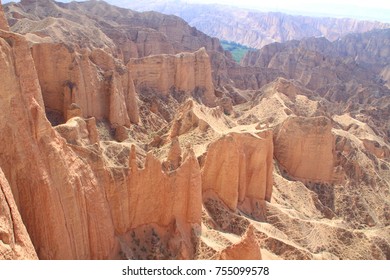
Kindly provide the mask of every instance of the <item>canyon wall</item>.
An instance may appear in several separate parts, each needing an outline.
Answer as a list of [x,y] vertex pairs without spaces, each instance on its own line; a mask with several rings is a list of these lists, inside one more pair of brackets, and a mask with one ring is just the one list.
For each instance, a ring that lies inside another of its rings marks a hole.
[[[81,109],[99,118],[99,105],[93,106],[93,102],[100,103],[99,99],[88,98],[89,94],[73,79],[64,85],[62,81],[69,75],[68,65],[76,60],[75,68],[84,75],[92,74],[84,82],[85,88],[95,89],[94,74],[99,73],[94,67],[98,64],[101,69],[113,69],[110,59],[105,60],[106,54],[92,50],[86,58],[73,57],[63,45],[53,44],[32,45],[31,51],[27,40],[14,33],[0,31],[2,57],[0,68],[3,74],[3,86],[0,91],[3,110],[0,120],[2,148],[0,148],[0,165],[10,185],[22,218],[39,259],[93,259],[132,258],[193,258],[196,242],[201,232],[202,194],[202,183],[201,170],[194,154],[187,152],[181,164],[176,165],[177,169],[169,172],[164,171],[160,160],[148,153],[142,168],[137,162],[135,148],[128,151],[129,162],[119,166],[111,166],[110,160],[104,157],[95,118],[90,116],[86,120],[81,114],[71,115],[65,123],[53,127],[46,117],[44,108],[63,109],[63,103],[80,105],[69,107],[68,114]],[[246,172],[252,172],[251,167],[238,171],[239,165],[234,166],[240,174],[243,186],[234,186],[240,189],[240,203],[250,205],[244,209],[250,210],[257,200],[270,199],[270,189],[272,185],[266,165],[270,151],[262,160],[263,175],[268,176],[261,185],[254,182],[256,178],[248,177]],[[188,81],[177,79],[172,83],[182,89],[198,85],[212,88],[210,68],[197,68],[209,65],[207,54],[202,50],[194,54],[182,54],[188,57],[188,63],[179,64],[178,68],[183,67],[194,74]],[[35,258],[34,251],[26,244],[26,254],[18,251],[19,242],[12,249],[1,249],[10,258]],[[176,66],[170,64],[166,71],[178,71]],[[236,137],[239,150],[240,145],[248,146]],[[249,153],[253,153],[254,145],[248,144]],[[66,93],[74,97],[66,102]],[[250,165],[253,159],[242,159]],[[144,235],[143,231],[150,232],[150,237]],[[137,107],[135,99],[130,106]],[[179,54],[174,60],[182,59]],[[126,88],[135,89],[131,84]],[[17,210],[12,204],[12,212]],[[122,110],[113,110],[119,114]],[[56,56],[56,61],[49,60]],[[121,82],[115,85],[120,88]]]
[[23,223],[16,205],[9,184],[0,168],[0,205],[1,209],[0,216],[0,238],[1,242],[0,247],[0,259],[6,259],[10,260],[21,259],[38,259],[34,248],[31,242],[30,237]]
[[324,117],[311,118],[295,117],[290,117],[282,123],[276,131],[274,138],[275,148],[275,157],[278,161],[282,169],[294,178],[298,179],[305,182],[332,182],[334,174],[335,160],[335,138],[332,134],[331,129],[332,129],[331,120]]
[[268,131],[257,135],[232,133],[225,136],[210,144],[205,159],[204,165],[202,169],[202,176],[203,190],[206,194],[209,190],[214,193],[233,211],[239,209],[251,216],[260,219],[264,213],[264,203],[271,200],[273,182],[272,175],[273,170],[272,165],[273,152],[272,133]]
[[7,20],[4,14],[3,7],[1,3],[1,0],[0,3],[0,29],[8,31],[9,30],[9,26],[8,25]]
[[[140,170],[134,162],[134,150],[130,160],[131,171],[124,173],[126,184],[119,178],[115,177],[117,170],[110,170],[105,164],[102,153],[99,147],[96,123],[93,118],[85,121],[80,118],[71,118],[68,122],[53,129],[45,116],[43,102],[55,105],[56,99],[48,100],[42,97],[33,58],[30,52],[27,41],[19,35],[1,31],[2,69],[4,85],[1,90],[1,98],[4,109],[1,119],[2,139],[2,147],[0,155],[0,165],[10,182],[15,199],[39,257],[43,259],[108,259],[118,257],[120,251],[127,246],[118,241],[119,236],[127,234],[129,230],[133,230],[148,224],[155,224],[160,227],[174,226],[168,235],[160,228],[160,233],[170,240],[168,252],[182,252],[182,258],[190,258],[193,253],[191,237],[192,225],[200,226],[201,204],[201,183],[199,166],[193,156],[186,159],[175,174],[164,174],[160,162],[152,156],[148,156],[145,163],[145,169]],[[173,234],[184,235],[183,241],[172,239]],[[122,212],[126,204],[129,211]],[[161,198],[162,193],[167,195]]]
[[69,48],[63,44],[43,43],[32,45],[32,53],[40,84],[46,109],[53,116],[52,121],[56,124],[63,122],[67,120],[67,112],[71,104],[75,103],[80,107],[83,117],[94,117],[100,120],[105,119],[109,121],[113,127],[122,126],[130,126],[131,123],[138,123],[139,119],[136,97],[137,96],[130,73],[120,61],[115,59],[109,54],[99,49],[95,49],[91,51],[87,49],[83,49],[76,51]]
[[205,49],[203,48],[193,53],[183,53],[173,56],[163,55],[155,56],[151,56],[139,59],[131,59],[128,65],[133,77],[136,88],[141,92],[152,89],[163,95],[168,95],[174,90],[181,92],[188,93],[196,98],[198,98],[205,104],[209,106],[215,106],[216,97],[214,94],[214,88],[212,80],[210,60]]

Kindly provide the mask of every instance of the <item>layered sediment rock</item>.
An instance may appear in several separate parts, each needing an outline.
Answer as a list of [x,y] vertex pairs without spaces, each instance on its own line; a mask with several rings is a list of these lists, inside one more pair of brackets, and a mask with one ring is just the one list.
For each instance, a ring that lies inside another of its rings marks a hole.
[[0,167],[0,210],[1,208],[0,217],[0,259],[37,259],[36,253],[26,229],[21,218],[13,197],[10,187]]
[[102,50],[98,49],[91,50],[83,49],[77,51],[70,49],[65,44],[42,43],[44,44],[34,44],[32,48],[32,53],[40,84],[42,91],[45,107],[50,119],[53,124],[63,123],[68,119],[67,112],[71,104],[75,103],[80,107],[83,117],[94,117],[98,119],[107,119],[113,127],[122,126],[130,126],[131,123],[138,123],[139,117],[135,88],[130,73],[121,62]]
[[[113,228],[103,189],[99,187],[98,182],[92,171],[67,145],[64,139],[57,134],[46,119],[37,75],[27,41],[18,34],[0,32],[2,53],[0,67],[4,86],[0,90],[0,95],[2,107],[2,116],[0,120],[1,133],[0,164],[10,185],[23,220],[39,257],[45,259],[88,259],[93,258],[100,259],[112,257],[115,253],[115,244]],[[107,242],[101,243],[103,237]]]
[[[187,158],[174,174],[165,174],[159,161],[149,154],[144,169],[138,169],[132,152],[130,174],[124,173],[126,184],[116,174],[115,170],[109,171],[105,165],[99,146],[96,125],[94,119],[84,120],[78,117],[70,119],[67,123],[56,127],[57,134],[45,117],[38,79],[27,42],[19,35],[1,32],[1,46],[4,54],[0,65],[3,75],[4,86],[0,91],[2,104],[10,104],[3,109],[13,111],[3,114],[0,123],[2,131],[2,144],[0,163],[6,176],[10,182],[15,199],[39,257],[43,259],[104,259],[117,258],[120,250],[124,251],[128,244],[122,244],[128,232],[149,224],[156,225],[161,235],[168,240],[167,254],[162,257],[168,258],[173,251],[175,257],[190,258],[193,253],[192,238],[198,234],[196,228],[200,226],[201,204],[201,188],[200,169],[194,156]],[[163,228],[174,226],[168,235]],[[120,245],[115,235],[123,237]],[[165,198],[153,200],[165,193]],[[122,212],[126,204],[129,211]],[[51,151],[46,154],[39,151]],[[28,161],[19,159],[28,157]]]
[[174,90],[179,91],[178,95],[188,93],[202,101],[205,104],[209,106],[215,106],[215,96],[211,73],[211,65],[206,50],[203,48],[193,53],[182,53],[174,56],[164,55],[152,56],[139,59],[131,59],[128,65],[133,77],[135,85],[139,92],[146,94],[144,91],[153,90],[162,95],[168,95]]
[[219,258],[223,260],[261,260],[262,258],[260,247],[256,239],[255,231],[254,226],[250,225],[240,241],[239,242],[228,247],[223,250],[219,253]]
[[275,157],[278,161],[281,167],[292,177],[306,182],[310,181],[315,182],[333,182],[335,162],[335,139],[332,133],[332,129],[331,120],[325,117],[303,118],[305,117],[290,117],[282,123],[276,131],[274,136],[275,150]]
[[0,29],[4,30],[9,31],[9,27],[5,16],[4,14],[3,7],[1,3],[1,0],[0,2]]
[[273,182],[272,175],[273,170],[272,165],[273,152],[272,133],[268,130],[257,135],[240,133],[242,134],[233,133],[226,135],[209,145],[202,171],[202,176],[203,190],[206,196],[208,191],[215,193],[232,211],[239,209],[251,216],[260,219],[264,219],[264,207],[265,201],[270,201],[272,193],[272,186]]
[[136,233],[146,225],[153,229],[154,236],[160,240],[164,251],[160,257],[170,259],[174,258],[185,259],[193,258],[194,252],[194,242],[200,234],[201,210],[202,205],[200,168],[194,155],[187,157],[181,165],[174,171],[170,173],[165,173],[160,161],[150,154],[147,155],[144,168],[137,167],[135,149],[132,148],[130,159],[130,169],[127,182],[119,187],[114,185],[107,189],[107,198],[110,203],[115,226],[119,236],[125,240],[132,240],[126,245],[121,248],[128,258],[140,259],[133,253],[133,247],[138,251],[143,246],[148,247],[142,258],[148,258],[148,252],[153,251],[156,244],[141,241],[141,245],[134,244],[133,232]]

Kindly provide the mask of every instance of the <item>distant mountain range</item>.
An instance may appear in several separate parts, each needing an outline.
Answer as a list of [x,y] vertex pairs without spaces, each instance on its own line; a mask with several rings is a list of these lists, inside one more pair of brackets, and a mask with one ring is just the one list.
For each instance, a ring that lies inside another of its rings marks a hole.
[[342,36],[351,33],[357,33],[366,32],[375,29],[379,29],[390,28],[390,23],[385,23],[343,18],[326,18],[290,15],[276,12],[268,12],[252,11],[235,7],[212,4],[195,4],[184,1],[172,1],[151,0],[147,1],[131,1],[125,6],[138,11],[157,11],[163,13],[176,15],[184,19],[191,25],[210,36],[218,37],[220,39],[236,42],[254,48],[260,48],[268,44],[275,42],[283,42],[295,39],[301,39],[307,37],[324,37],[332,41],[336,40]]

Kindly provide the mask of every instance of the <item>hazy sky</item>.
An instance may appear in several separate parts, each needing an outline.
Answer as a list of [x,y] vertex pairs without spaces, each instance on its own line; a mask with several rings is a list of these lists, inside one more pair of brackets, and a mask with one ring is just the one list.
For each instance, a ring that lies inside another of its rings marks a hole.
[[[236,6],[256,8],[260,10],[269,11],[277,11],[290,12],[295,14],[299,14],[319,16],[349,17],[362,19],[366,19],[390,22],[390,0],[306,0],[256,0],[258,1],[250,0],[181,0],[185,2],[212,3],[218,3]],[[124,6],[132,1],[142,2],[142,0],[106,0],[106,2],[113,3],[117,5]],[[10,0],[3,0],[2,3],[10,2]],[[67,0],[57,0],[64,2],[71,2]]]

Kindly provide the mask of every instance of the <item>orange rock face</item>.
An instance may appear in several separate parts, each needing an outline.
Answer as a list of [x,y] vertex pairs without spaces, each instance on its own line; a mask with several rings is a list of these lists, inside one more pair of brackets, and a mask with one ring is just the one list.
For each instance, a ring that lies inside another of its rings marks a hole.
[[33,45],[32,52],[42,92],[46,110],[49,116],[52,115],[52,123],[57,124],[66,121],[66,113],[72,103],[77,104],[81,109],[83,117],[93,116],[98,119],[108,119],[113,126],[130,126],[131,123],[138,123],[139,119],[138,109],[135,90],[132,79],[128,70],[117,60],[107,53],[102,50],[98,49],[91,51],[84,49],[79,51],[72,50],[63,44],[43,43]]
[[162,95],[166,95],[170,94],[173,88],[180,92],[184,92],[189,93],[195,97],[200,99],[203,103],[209,106],[215,106],[215,102],[216,98],[214,94],[214,89],[212,81],[210,60],[204,48],[203,48],[194,53],[181,53],[174,56],[170,55],[160,55],[130,60],[128,66],[131,72],[137,89],[142,92],[146,89],[153,89]]
[[[92,171],[67,145],[63,138],[56,133],[47,120],[43,108],[43,102],[37,76],[27,41],[19,35],[0,31],[0,41],[1,51],[0,66],[3,85],[0,90],[0,98],[2,106],[2,114],[0,120],[1,135],[0,164],[10,185],[23,220],[39,257],[43,259],[88,259],[92,258],[101,259],[110,258],[115,252],[116,243],[111,218],[103,189],[98,184],[97,180]],[[102,238],[107,241],[102,243]]]
[[0,170],[0,210],[1,208],[0,217],[0,259],[38,259],[26,229],[21,218],[13,197],[10,187],[1,169]]
[[275,149],[275,156],[282,168],[291,176],[300,180],[316,182],[332,182],[334,174],[335,158],[334,159],[335,139],[331,131],[332,127],[331,120],[325,117],[306,118],[300,117],[290,117],[280,125],[276,132],[274,137]]
[[162,258],[190,258],[194,255],[192,239],[200,231],[202,199],[201,190],[201,178],[199,165],[194,155],[189,156],[175,171],[168,173],[164,172],[160,161],[151,154],[147,155],[144,168],[138,168],[136,160],[135,148],[133,147],[131,153],[129,166],[130,166],[129,174],[122,174],[124,181],[118,180],[106,189],[107,197],[110,204],[115,228],[118,235],[129,244],[121,247],[127,258],[141,258],[133,253],[143,246],[150,247],[147,243],[135,245],[131,242],[131,235],[137,232],[145,226],[149,224],[149,230],[153,230],[155,237],[166,241],[163,245],[165,252]]
[[9,27],[6,19],[4,13],[3,8],[0,0],[0,29],[8,31],[9,29]]
[[209,146],[202,171],[202,180],[204,192],[211,191],[217,194],[220,199],[232,210],[240,209],[244,212],[257,218],[261,219],[263,215],[263,206],[265,201],[269,201],[271,197],[273,180],[272,177],[272,163],[273,153],[272,134],[269,130],[258,135],[231,133],[221,138]]
[[242,238],[239,242],[228,247],[223,250],[219,253],[219,258],[223,260],[261,260],[262,258],[260,247],[256,239],[255,230],[253,226],[249,226]]

